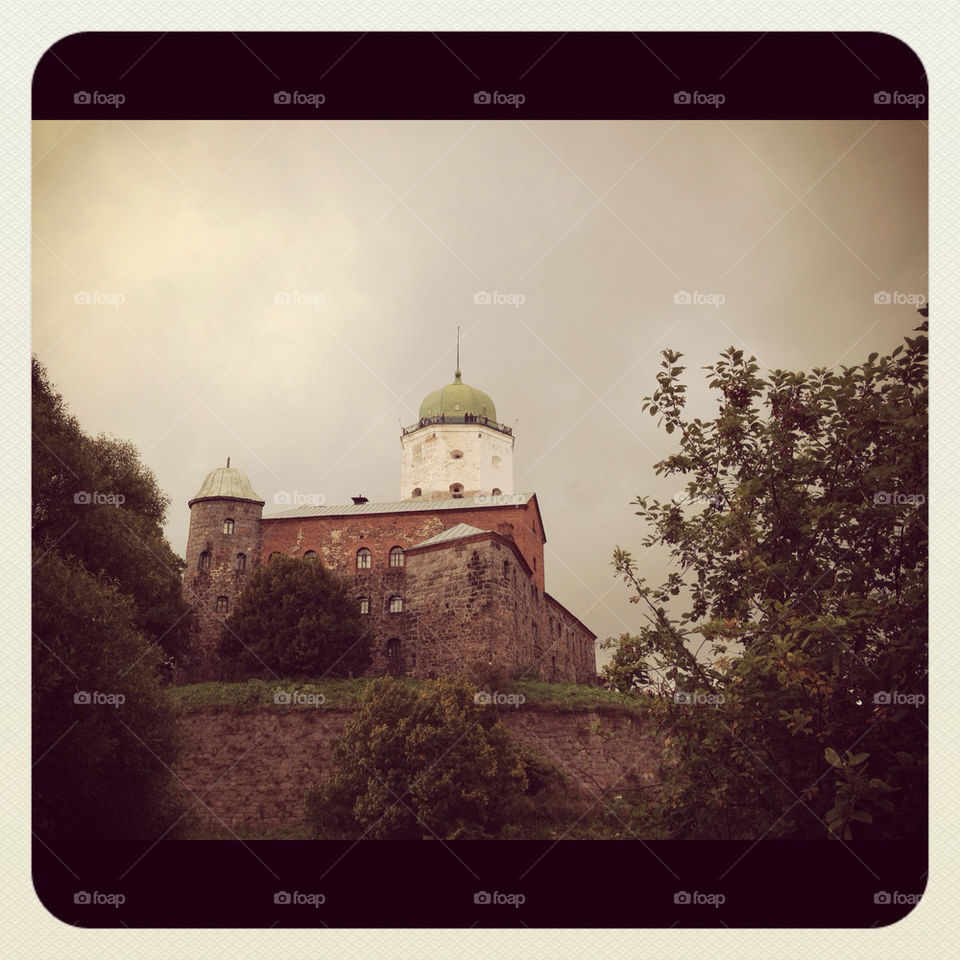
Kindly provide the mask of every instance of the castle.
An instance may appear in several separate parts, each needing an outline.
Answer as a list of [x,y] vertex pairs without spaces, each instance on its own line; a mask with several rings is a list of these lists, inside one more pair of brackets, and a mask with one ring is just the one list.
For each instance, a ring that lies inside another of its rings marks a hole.
[[595,634],[545,591],[543,549],[546,537],[535,493],[513,493],[513,430],[497,421],[494,403],[486,393],[464,383],[458,368],[453,382],[429,394],[421,404],[418,422],[402,429],[400,500],[377,503],[356,496],[348,506],[299,505],[263,516],[264,503],[243,472],[229,465],[211,471],[191,501],[184,590],[198,617],[197,649],[181,673],[182,680],[220,679],[224,673],[216,650],[222,625],[255,567],[279,555],[322,563],[352,584],[371,644],[371,675],[425,677],[455,674],[480,664],[525,670],[546,681],[588,683],[596,679]]

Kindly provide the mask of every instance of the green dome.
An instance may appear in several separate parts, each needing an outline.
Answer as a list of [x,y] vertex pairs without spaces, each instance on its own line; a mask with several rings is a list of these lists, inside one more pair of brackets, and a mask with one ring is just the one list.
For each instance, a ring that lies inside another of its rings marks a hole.
[[455,420],[467,414],[473,414],[496,422],[496,410],[492,400],[488,394],[461,381],[461,372],[457,369],[454,382],[430,393],[421,404],[419,415],[421,419],[442,415]]

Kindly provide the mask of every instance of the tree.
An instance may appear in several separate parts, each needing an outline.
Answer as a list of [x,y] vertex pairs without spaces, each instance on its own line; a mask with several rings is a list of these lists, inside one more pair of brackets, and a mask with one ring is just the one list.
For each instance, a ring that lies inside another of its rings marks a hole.
[[33,470],[32,541],[44,550],[55,545],[61,556],[77,558],[88,572],[108,578],[133,602],[133,626],[164,651],[167,669],[189,646],[193,625],[192,610],[182,596],[181,577],[185,564],[172,550],[161,530],[170,501],[160,490],[153,473],[141,463],[134,444],[101,435],[95,438],[87,436],[67,410],[63,398],[54,390],[42,365],[34,357],[32,371]]
[[530,835],[549,835],[550,827],[568,817],[564,778],[554,767],[517,747],[493,707],[474,704],[475,690],[460,678],[430,681],[421,692],[390,678],[379,678],[368,687],[358,712],[333,747],[334,776],[307,792],[307,817],[318,838],[415,839],[435,837],[447,839],[511,838]]
[[668,503],[641,496],[635,502],[650,531],[642,545],[666,547],[674,567],[658,587],[642,579],[630,551],[616,548],[613,564],[645,612],[646,624],[638,635],[607,642],[616,650],[606,683],[625,692],[656,676],[655,731],[664,742],[663,786],[647,810],[648,829],[663,836],[718,838],[823,836],[826,828],[846,840],[862,834],[895,839],[923,832],[926,820],[927,464],[927,326],[925,322],[887,357],[872,353],[863,364],[807,374],[775,370],[762,379],[756,360],[731,347],[706,371],[710,387],[719,393],[719,413],[713,421],[686,418],[681,354],[664,350],[657,390],[642,404],[670,434],[679,434],[679,450],[656,465],[657,474],[686,477],[686,495]]
[[322,675],[351,676],[362,672],[369,662],[369,645],[355,601],[348,587],[320,563],[307,560],[279,557],[259,567],[253,574],[225,623],[220,644],[221,654],[247,676],[262,674],[313,677]]

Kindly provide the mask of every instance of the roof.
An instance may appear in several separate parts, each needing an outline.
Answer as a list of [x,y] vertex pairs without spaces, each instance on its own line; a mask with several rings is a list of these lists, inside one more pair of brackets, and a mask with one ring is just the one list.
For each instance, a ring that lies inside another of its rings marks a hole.
[[460,369],[455,371],[455,379],[452,383],[430,393],[421,404],[419,415],[421,419],[442,415],[461,418],[464,414],[472,414],[496,421],[496,410],[492,400],[487,393],[462,382]]
[[465,523],[459,523],[454,526],[428,539],[416,544],[416,547],[432,546],[442,543],[454,541],[490,532],[478,528]]
[[188,506],[200,500],[213,499],[230,499],[251,501],[263,505],[264,501],[253,489],[247,476],[239,469],[227,466],[218,468],[210,472],[204,480],[199,490],[189,502]]
[[428,512],[510,506],[523,506],[535,499],[535,494],[530,493],[502,495],[480,495],[472,497],[434,499],[423,497],[394,501],[322,506],[308,504],[283,510],[264,516],[265,520],[327,516],[369,515],[411,512]]

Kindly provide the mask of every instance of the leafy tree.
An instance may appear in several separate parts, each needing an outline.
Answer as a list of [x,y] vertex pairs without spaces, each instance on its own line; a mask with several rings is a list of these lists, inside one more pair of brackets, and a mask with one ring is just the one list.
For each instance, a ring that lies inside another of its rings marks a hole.
[[355,601],[347,586],[320,563],[278,556],[254,572],[225,624],[220,645],[221,654],[246,675],[270,674],[315,677],[320,675],[351,676],[361,672],[369,662],[369,646]]
[[562,776],[555,768],[518,747],[498,717],[496,708],[474,704],[475,690],[460,678],[431,681],[420,693],[392,678],[382,678],[369,685],[359,710],[333,748],[334,773],[330,780],[307,791],[307,816],[318,838],[416,839],[436,837],[443,839],[511,838],[546,834],[569,816],[569,804]]
[[88,437],[68,412],[62,397],[54,390],[42,365],[34,358],[32,371],[33,471],[32,530],[33,542],[45,550],[55,545],[61,556],[77,558],[90,573],[108,578],[133,602],[133,626],[163,649],[168,667],[189,646],[193,624],[191,609],[182,596],[181,576],[184,565],[164,537],[162,528],[170,501],[159,489],[154,475],[141,463],[134,444],[104,436]]
[[606,683],[625,692],[656,678],[655,730],[664,744],[663,785],[646,812],[648,831],[673,838],[822,837],[826,828],[846,840],[862,834],[895,839],[923,832],[926,823],[927,461],[927,326],[925,322],[887,357],[872,353],[863,364],[807,374],[777,370],[762,378],[754,358],[730,347],[706,372],[710,387],[719,393],[719,412],[712,421],[686,417],[681,354],[666,350],[656,390],[642,405],[679,441],[679,449],[654,467],[659,475],[686,477],[686,495],[667,503],[640,496],[635,505],[650,529],[642,545],[666,547],[674,568],[657,587],[640,576],[631,553],[617,547],[613,562],[645,612],[646,624],[638,634],[607,642],[615,650]]

